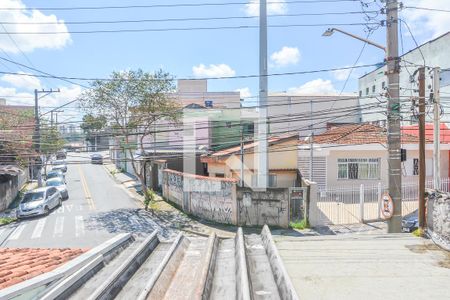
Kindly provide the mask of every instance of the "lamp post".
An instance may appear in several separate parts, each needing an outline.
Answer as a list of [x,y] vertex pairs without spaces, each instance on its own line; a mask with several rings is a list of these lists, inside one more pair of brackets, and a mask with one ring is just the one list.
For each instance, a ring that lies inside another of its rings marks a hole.
[[364,42],[385,51],[385,59],[387,67],[386,73],[388,85],[388,106],[387,113],[388,131],[387,144],[388,148],[389,184],[389,193],[394,203],[393,214],[392,218],[388,222],[388,233],[401,232],[401,221],[402,217],[401,210],[402,209],[401,188],[401,144],[400,115],[399,90],[399,69],[398,46],[398,9],[396,0],[389,0],[386,2],[387,10],[387,47],[378,44],[374,42],[337,28],[329,28],[321,35],[329,37],[335,32],[339,32],[353,38]]
[[334,32],[339,32],[346,35],[358,40],[362,41],[366,43],[376,47],[386,52],[386,47],[383,46],[376,43],[372,41],[358,36],[340,29],[336,28],[329,28],[321,35],[327,37],[332,36]]

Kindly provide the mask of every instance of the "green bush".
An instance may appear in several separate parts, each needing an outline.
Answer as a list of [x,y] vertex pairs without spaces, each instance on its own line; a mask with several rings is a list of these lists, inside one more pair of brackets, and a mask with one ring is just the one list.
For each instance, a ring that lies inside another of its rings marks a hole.
[[16,218],[6,217],[2,217],[4,218],[0,218],[0,225],[5,225],[13,222],[17,220]]
[[145,210],[148,210],[149,205],[152,209],[154,208],[154,204],[156,197],[156,193],[150,188],[146,188],[144,194],[144,200]]
[[291,228],[298,229],[302,230],[310,227],[310,225],[307,219],[305,219],[298,221],[300,220],[290,222],[289,225]]

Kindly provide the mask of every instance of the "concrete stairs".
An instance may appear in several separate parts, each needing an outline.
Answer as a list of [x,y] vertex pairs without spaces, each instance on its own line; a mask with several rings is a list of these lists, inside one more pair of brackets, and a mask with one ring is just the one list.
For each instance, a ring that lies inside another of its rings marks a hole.
[[[144,240],[134,240],[122,247],[121,251],[110,261],[96,268],[95,272],[83,272],[90,276],[79,276],[79,280],[66,280],[71,283],[59,294],[64,295],[64,299],[159,299],[179,300],[184,299],[241,299],[245,300],[256,299],[298,299],[275,246],[269,229],[266,225],[260,235],[253,234],[245,236],[240,227],[234,239],[219,239],[214,233],[209,237],[186,237],[181,233],[171,242],[159,241],[156,231]],[[46,297],[50,299],[59,299],[62,297]],[[48,295],[56,295],[54,291]]]

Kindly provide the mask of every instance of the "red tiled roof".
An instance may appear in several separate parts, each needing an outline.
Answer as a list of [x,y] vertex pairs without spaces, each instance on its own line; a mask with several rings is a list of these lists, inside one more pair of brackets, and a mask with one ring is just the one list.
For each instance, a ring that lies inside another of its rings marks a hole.
[[[440,142],[442,143],[446,143],[446,144],[450,143],[450,130],[446,124],[441,122],[440,127]],[[419,129],[418,125],[411,125],[409,126],[402,126],[402,133],[417,136],[419,136]],[[434,139],[433,133],[434,131],[434,124],[430,123],[426,123],[428,124],[425,124],[425,135],[427,140],[433,141]]]
[[87,249],[68,249],[70,248],[56,249],[28,248],[0,248],[0,289],[5,288],[47,272],[51,271],[57,267],[87,251]]
[[[354,124],[350,125],[346,125],[334,127],[321,134],[314,136],[314,144],[342,144],[351,145],[372,144],[376,143],[381,144],[387,144],[387,133],[386,129],[381,127],[370,124]],[[402,134],[402,143],[418,143],[418,137],[410,134]],[[301,141],[301,143],[310,143],[307,141]]]
[[[211,157],[218,157],[227,156],[240,152],[241,148],[240,146],[234,146],[236,147],[232,147],[220,150],[209,155]],[[275,136],[269,137],[268,142],[270,144],[276,144],[282,142],[283,142],[288,139],[297,138],[298,138],[298,133],[294,133],[296,134],[287,134],[279,136]],[[245,144],[244,145],[244,152],[255,147],[260,143],[258,142],[253,142]]]

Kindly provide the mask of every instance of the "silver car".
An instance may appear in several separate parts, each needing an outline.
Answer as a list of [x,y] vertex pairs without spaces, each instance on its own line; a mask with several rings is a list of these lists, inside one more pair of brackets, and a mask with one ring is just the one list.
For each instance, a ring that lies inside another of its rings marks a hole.
[[67,171],[67,165],[65,161],[63,160],[55,160],[51,162],[52,166],[52,170],[60,170],[64,173],[68,172]]
[[60,193],[56,187],[42,187],[25,193],[19,205],[17,212],[17,217],[19,218],[30,217],[40,215],[45,215],[49,214],[50,210],[61,205],[62,203],[62,198]]
[[62,199],[66,200],[67,199],[69,198],[67,187],[64,180],[58,177],[54,177],[56,178],[51,178],[47,180],[45,184],[47,187],[52,186],[57,188],[61,195]]

